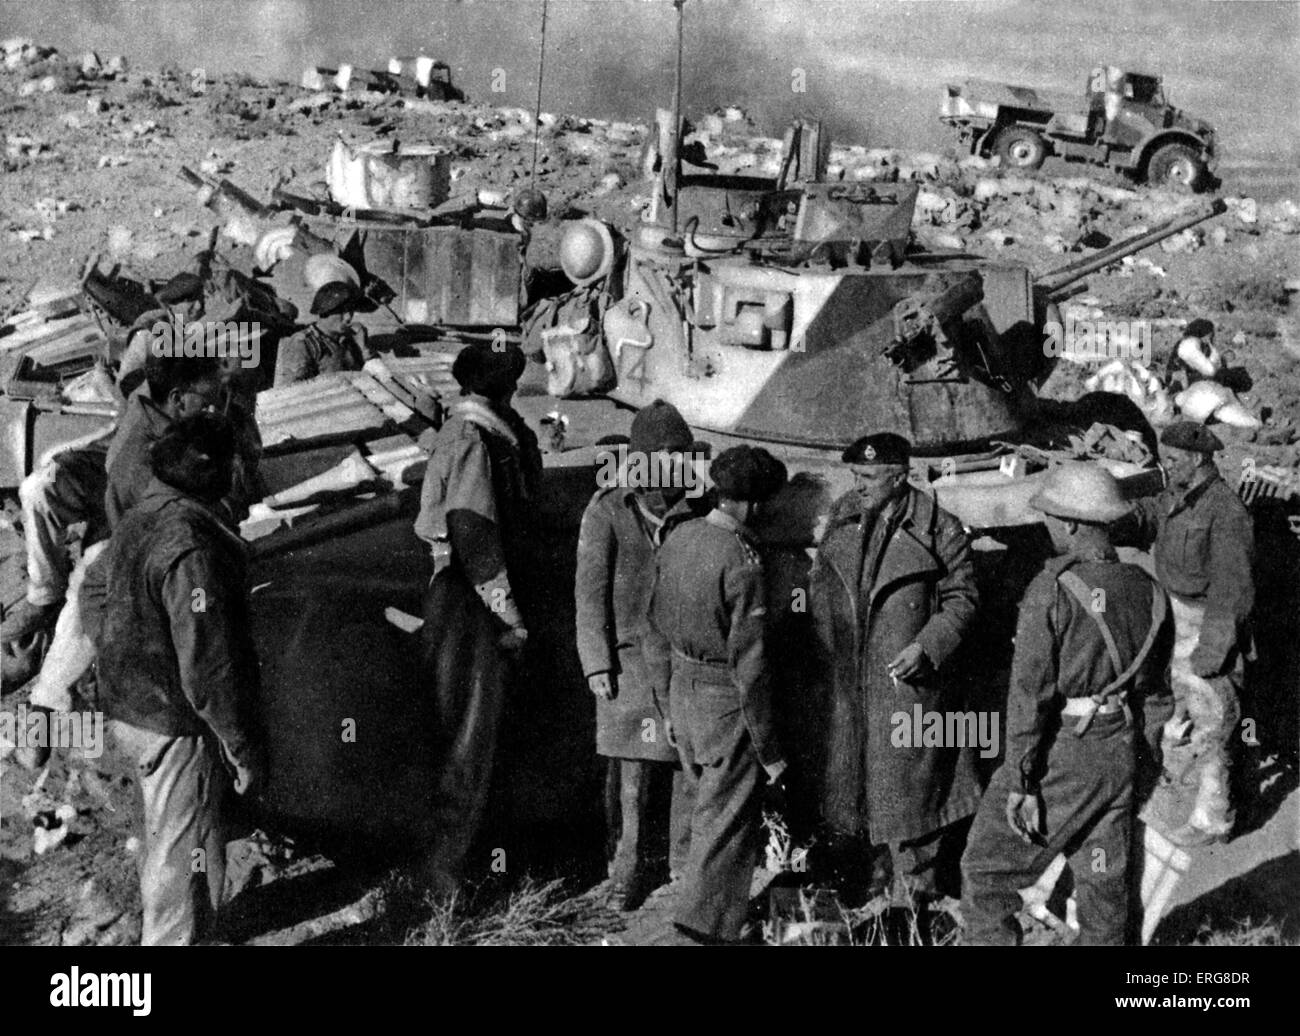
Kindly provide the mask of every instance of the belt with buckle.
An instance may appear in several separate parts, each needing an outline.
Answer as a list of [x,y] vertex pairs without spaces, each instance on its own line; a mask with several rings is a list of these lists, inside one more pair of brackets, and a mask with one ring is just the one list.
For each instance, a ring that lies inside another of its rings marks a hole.
[[1090,697],[1067,698],[1061,714],[1070,716],[1099,715],[1107,715],[1122,711],[1124,703],[1117,701],[1112,701],[1099,705]]

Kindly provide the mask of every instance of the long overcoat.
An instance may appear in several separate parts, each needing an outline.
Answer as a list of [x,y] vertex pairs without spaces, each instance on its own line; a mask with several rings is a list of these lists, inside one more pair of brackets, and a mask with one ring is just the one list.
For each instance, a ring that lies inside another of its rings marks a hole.
[[708,509],[703,498],[682,497],[667,513],[657,531],[639,509],[633,489],[617,486],[599,490],[588,504],[581,523],[575,583],[577,649],[585,676],[609,672],[617,694],[611,701],[596,700],[597,754],[612,758],[677,762],[677,751],[658,733],[658,718],[641,653],[641,635],[653,579],[654,549],[678,525],[701,515]]
[[[913,721],[919,704],[922,714],[961,711],[964,705],[944,670],[972,620],[978,603],[970,541],[960,523],[925,494],[909,488],[885,544],[873,547],[872,522],[865,523],[855,492],[837,501],[809,577],[815,648],[809,667],[808,707],[798,755],[825,824],[836,833],[868,834],[874,844],[892,844],[921,838],[974,812],[979,795],[972,748],[918,746],[921,731],[903,727],[901,716]],[[891,680],[887,664],[912,641],[920,644],[933,668],[913,682]]]

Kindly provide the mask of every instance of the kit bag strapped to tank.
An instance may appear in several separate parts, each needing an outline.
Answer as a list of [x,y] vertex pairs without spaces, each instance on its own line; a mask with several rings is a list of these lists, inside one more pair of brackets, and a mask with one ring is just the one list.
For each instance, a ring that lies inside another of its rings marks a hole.
[[1058,574],[1057,579],[1096,623],[1105,644],[1107,652],[1118,675],[1098,691],[1090,696],[1094,706],[1080,718],[1074,729],[1075,735],[1081,737],[1088,729],[1098,710],[1114,697],[1122,707],[1126,722],[1131,726],[1134,718],[1128,704],[1128,685],[1136,675],[1152,649],[1166,616],[1168,604],[1164,591],[1158,586],[1153,586],[1151,625],[1144,641],[1128,667],[1124,667],[1115,639],[1101,612],[1094,607],[1093,588],[1075,573],[1067,569]]
[[539,300],[525,316],[522,323],[524,352],[531,354],[540,352],[544,355],[548,373],[547,390],[550,395],[561,398],[603,391],[613,386],[616,380],[613,361],[605,345],[602,330],[605,312],[613,300],[602,281],[577,288],[563,295]]

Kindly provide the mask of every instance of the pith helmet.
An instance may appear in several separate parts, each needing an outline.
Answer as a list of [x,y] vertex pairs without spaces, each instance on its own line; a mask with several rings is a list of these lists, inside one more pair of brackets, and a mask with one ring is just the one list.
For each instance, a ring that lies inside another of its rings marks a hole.
[[1131,505],[1124,500],[1117,480],[1101,465],[1082,462],[1066,462],[1049,471],[1037,493],[1029,500],[1030,506],[1055,517],[1094,523],[1108,523],[1120,519],[1130,511]]

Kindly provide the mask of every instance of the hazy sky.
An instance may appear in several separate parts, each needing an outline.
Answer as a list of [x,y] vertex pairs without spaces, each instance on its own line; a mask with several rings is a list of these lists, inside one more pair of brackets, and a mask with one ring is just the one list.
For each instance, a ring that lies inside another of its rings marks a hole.
[[[1225,151],[1238,161],[1270,151],[1300,155],[1300,3],[1191,0],[917,0],[688,0],[686,8],[686,86],[689,108],[740,102],[773,134],[796,112],[815,112],[827,120],[836,136],[878,145],[937,146],[947,141],[936,116],[944,82],[973,75],[1080,92],[1093,64],[1111,63],[1164,75],[1170,101],[1216,123]],[[424,51],[451,63],[455,80],[475,99],[531,106],[535,90],[541,0],[0,0],[0,36],[20,33],[65,48],[122,52],[147,64],[169,61],[219,70],[248,70],[295,80],[307,64],[384,66],[390,56]],[[550,0],[544,109],[644,120],[671,99],[674,15],[666,0]],[[805,71],[806,93],[792,91],[793,70]],[[492,75],[503,69],[505,92],[491,93]]]

